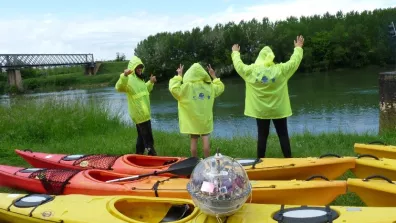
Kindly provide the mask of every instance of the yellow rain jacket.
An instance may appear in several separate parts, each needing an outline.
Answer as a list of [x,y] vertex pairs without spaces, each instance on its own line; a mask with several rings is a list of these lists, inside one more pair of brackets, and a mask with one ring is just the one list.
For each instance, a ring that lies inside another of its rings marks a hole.
[[238,74],[242,77],[245,82],[246,87],[245,106],[244,114],[253,118],[268,119],[275,119],[287,117],[292,115],[287,82],[297,69],[303,57],[303,49],[300,47],[295,47],[290,60],[285,63],[274,64],[273,60],[275,56],[270,47],[266,46],[260,52],[254,64],[248,65],[243,63],[240,57],[240,52],[234,50],[231,55],[234,67]]
[[210,134],[213,130],[213,109],[214,99],[224,92],[224,85],[219,78],[216,78],[212,81],[209,75],[203,67],[199,63],[194,63],[186,72],[183,78],[178,75],[169,80],[169,90],[173,96],[178,102],[178,111],[180,132],[184,134]]
[[133,56],[128,65],[128,67],[132,72],[130,75],[126,76],[121,72],[120,77],[115,86],[115,88],[118,92],[122,92],[126,93],[127,97],[128,105],[128,111],[131,118],[136,125],[151,119],[151,114],[149,93],[152,91],[154,84],[150,81],[145,82],[135,75],[135,68],[140,64],[144,65],[139,57]]

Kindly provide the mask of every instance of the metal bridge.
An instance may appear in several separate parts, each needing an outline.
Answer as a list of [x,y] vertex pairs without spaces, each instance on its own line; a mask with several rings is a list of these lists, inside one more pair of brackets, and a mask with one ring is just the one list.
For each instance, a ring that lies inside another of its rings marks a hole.
[[8,75],[8,83],[12,86],[17,86],[18,89],[22,89],[22,79],[20,71],[21,68],[34,67],[52,67],[56,66],[77,65],[85,65],[85,74],[96,74],[98,67],[95,63],[94,60],[93,54],[0,54],[0,71],[6,68]]
[[16,69],[26,67],[54,66],[75,65],[80,65],[84,64],[94,66],[94,61],[93,54],[0,54],[0,68],[7,68]]

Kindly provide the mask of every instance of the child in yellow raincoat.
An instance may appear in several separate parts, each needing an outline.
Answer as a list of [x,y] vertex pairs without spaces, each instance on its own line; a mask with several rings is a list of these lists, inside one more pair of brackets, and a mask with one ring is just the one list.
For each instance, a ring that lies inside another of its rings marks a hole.
[[[213,129],[213,109],[214,99],[219,96],[224,92],[224,85],[219,78],[216,77],[215,72],[210,65],[207,67],[210,75],[204,69],[199,63],[194,63],[186,72],[183,78],[183,67],[182,65],[177,69],[178,75],[169,80],[169,90],[173,96],[178,102],[178,112],[180,133],[185,134],[189,134],[191,139],[190,144],[191,155],[197,158],[197,144],[199,136],[202,136],[204,155],[206,159],[210,154],[210,149],[209,136]],[[212,77],[213,81],[211,80],[210,76]]]
[[127,97],[128,109],[129,114],[133,122],[135,123],[137,131],[136,150],[136,154],[143,155],[146,149],[148,151],[148,155],[156,156],[157,153],[154,147],[154,140],[151,125],[150,93],[153,89],[154,84],[156,81],[156,76],[151,75],[149,81],[145,82],[143,77],[144,65],[140,58],[133,56],[129,62],[128,67],[120,76],[115,86],[116,92],[125,93]]
[[233,45],[231,55],[234,67],[237,72],[245,82],[246,86],[245,109],[244,114],[256,119],[258,131],[257,152],[257,158],[261,158],[265,157],[267,139],[269,134],[270,120],[274,123],[284,157],[288,158],[292,158],[287,126],[287,117],[292,115],[288,90],[288,81],[298,68],[303,57],[303,51],[302,47],[305,39],[299,35],[294,42],[294,51],[289,61],[283,63],[275,64],[272,60],[276,57],[270,47],[266,46],[260,51],[255,63],[248,65],[243,63],[240,57],[240,48],[238,44]]

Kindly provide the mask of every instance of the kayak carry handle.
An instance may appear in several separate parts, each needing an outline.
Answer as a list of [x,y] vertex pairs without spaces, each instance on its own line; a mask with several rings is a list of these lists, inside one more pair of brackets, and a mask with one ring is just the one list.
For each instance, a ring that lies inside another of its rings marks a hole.
[[322,175],[314,175],[306,179],[306,181],[309,181],[313,179],[318,178],[324,179],[324,180],[328,181],[330,180],[326,177]]
[[318,158],[331,157],[335,157],[340,158],[342,157],[336,154],[325,154],[323,155],[322,155]]
[[375,144],[388,145],[382,141],[377,140],[379,141],[374,141],[367,143],[370,144]]
[[362,180],[365,181],[369,181],[370,179],[379,178],[385,180],[390,183],[393,184],[395,184],[393,181],[386,177],[381,175],[373,175],[368,177]]
[[379,160],[379,158],[373,155],[369,154],[360,154],[362,155],[358,155],[357,158],[358,159],[364,157],[368,157],[373,158],[377,160]]
[[25,152],[29,152],[33,153],[32,150],[28,149],[24,149],[23,151]]

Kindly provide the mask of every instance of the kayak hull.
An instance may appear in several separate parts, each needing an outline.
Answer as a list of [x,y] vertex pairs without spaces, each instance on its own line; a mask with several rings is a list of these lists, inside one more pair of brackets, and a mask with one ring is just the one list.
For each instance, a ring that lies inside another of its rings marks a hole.
[[388,145],[377,145],[369,144],[355,143],[354,146],[354,152],[357,154],[368,154],[373,155],[377,157],[382,158],[396,159],[396,146]]
[[[80,171],[55,169],[39,170],[32,173],[23,173],[30,169],[20,167],[15,167],[0,165],[0,186],[4,186],[36,193],[57,194],[115,195],[126,195],[156,197],[181,198],[187,199],[191,198],[187,190],[187,185],[190,179],[182,178],[174,178],[162,176],[150,176],[136,180],[110,183],[104,181],[130,176],[124,174],[116,173],[109,171],[92,169]],[[250,181],[252,188],[252,192],[248,199],[249,202],[256,203],[281,204],[327,205],[341,195],[347,192],[346,181],[336,181],[314,180],[309,181],[293,180],[285,181]],[[45,183],[50,180],[54,183]],[[63,179],[56,182],[57,179]],[[46,176],[46,178],[40,177],[41,176]]]
[[[103,154],[95,155],[73,155],[61,154],[47,153],[33,152],[29,150],[15,150],[16,153],[34,167],[39,168],[63,168],[79,170],[92,169],[96,169],[111,170],[115,172],[133,175],[145,174],[149,173],[167,170],[171,165],[186,159],[182,157],[158,156],[153,156],[133,154],[121,155],[107,155]],[[171,173],[164,173],[163,176],[173,176]]]
[[[27,194],[6,194],[0,194],[0,218],[1,222],[15,223],[20,222],[32,223],[51,222],[79,223],[86,222],[104,223],[149,222],[208,223],[218,223],[216,217],[206,215],[199,210],[191,200],[187,199],[163,198],[138,197],[130,196],[100,196],[78,195],[64,195],[43,197],[46,199],[43,204],[35,203],[33,198],[40,198],[40,194],[27,196]],[[286,205],[282,207],[281,205],[253,204],[245,203],[237,212],[226,219],[226,223],[257,222],[266,222],[271,223],[279,222],[280,215],[280,211],[284,212],[283,219],[289,222],[323,222],[329,218],[335,223],[351,223],[355,222],[364,223],[378,223],[393,222],[396,218],[395,208],[385,207],[378,207],[310,206],[305,207],[298,205]],[[302,214],[297,217],[290,216],[289,211],[298,212]],[[310,213],[306,213],[307,210],[316,211],[314,218]],[[225,218],[223,218],[221,222],[225,222]],[[320,211],[320,215],[315,215]],[[175,207],[179,208],[170,209]]]
[[[304,180],[313,175],[320,175],[332,180],[336,179],[342,175],[347,171],[355,167],[355,157],[326,157],[322,158],[312,157],[306,158],[263,158],[256,164],[243,165],[250,180]],[[185,159],[185,157],[169,157],[147,156],[141,155],[129,154],[121,156],[114,161],[114,164],[102,165],[98,169],[106,169],[104,166],[108,167],[107,170],[112,170],[115,172],[134,175],[145,174],[168,169],[171,165],[176,163]],[[42,153],[20,150],[14,151],[34,167],[39,168],[65,168],[82,170],[87,169],[92,169],[87,162],[81,162],[77,165],[72,163],[76,161],[61,161],[67,154],[58,154]],[[172,174],[163,174],[166,176],[172,176]],[[165,165],[161,164],[168,163]]]
[[362,179],[348,179],[347,181],[348,187],[348,191],[356,193],[367,206],[378,207],[396,207],[396,181],[389,181],[389,182],[385,179],[380,179],[375,178],[366,180]]
[[357,178],[363,178],[361,179],[374,175],[381,175],[386,177],[392,180],[396,180],[396,160],[384,158],[378,158],[364,157],[362,158],[357,158],[355,168],[351,169],[351,171],[355,174]]
[[257,179],[270,180],[290,180],[295,179],[300,180],[304,180],[314,175],[324,176],[330,180],[336,179],[344,174],[347,170],[355,168],[355,157],[341,157],[339,158],[335,157],[325,158],[309,157],[307,158],[290,158],[286,159],[268,158],[260,159],[263,161],[255,165],[255,167],[251,166],[244,166],[249,178],[253,180]]

